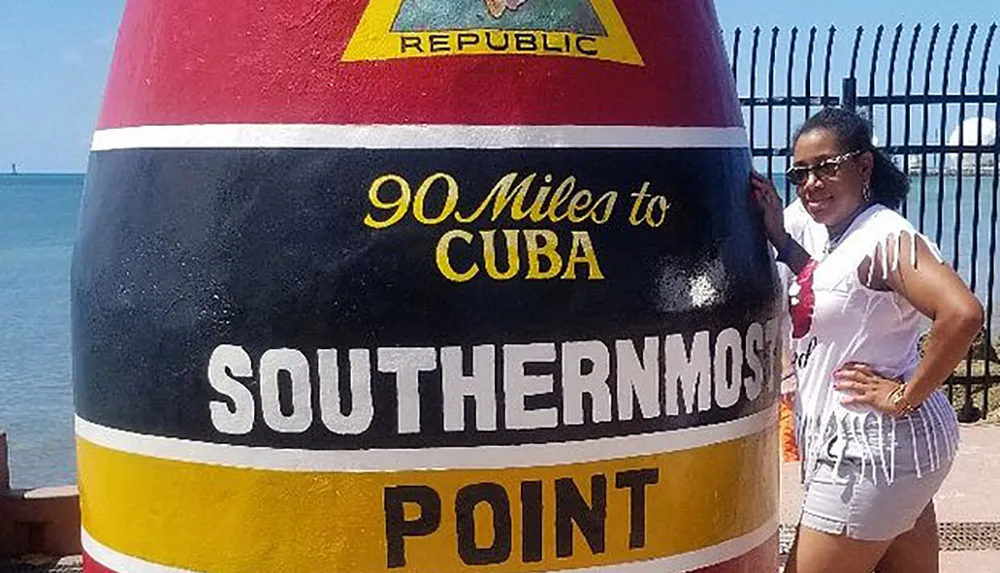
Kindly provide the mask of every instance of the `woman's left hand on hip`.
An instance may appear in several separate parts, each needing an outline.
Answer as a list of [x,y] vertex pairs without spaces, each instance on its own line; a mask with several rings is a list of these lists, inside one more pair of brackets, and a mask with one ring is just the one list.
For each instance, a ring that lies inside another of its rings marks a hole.
[[891,402],[891,395],[900,385],[899,381],[887,378],[879,374],[867,364],[851,362],[846,364],[834,373],[835,381],[834,386],[837,390],[846,391],[851,393],[843,398],[841,403],[845,405],[858,404],[870,406],[880,411],[893,415],[897,414],[898,407]]

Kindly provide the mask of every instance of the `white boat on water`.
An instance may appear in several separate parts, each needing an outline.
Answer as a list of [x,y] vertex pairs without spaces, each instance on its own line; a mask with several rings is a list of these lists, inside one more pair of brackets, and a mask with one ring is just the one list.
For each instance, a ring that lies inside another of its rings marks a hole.
[[[987,149],[996,144],[997,125],[995,121],[986,117],[968,118],[950,134],[947,144],[951,146],[981,146]],[[981,174],[991,174],[995,173],[994,157],[992,153],[980,153],[966,152],[961,154],[961,165],[959,165],[959,153],[949,153],[946,158],[945,173],[955,175],[975,176],[977,172]]]

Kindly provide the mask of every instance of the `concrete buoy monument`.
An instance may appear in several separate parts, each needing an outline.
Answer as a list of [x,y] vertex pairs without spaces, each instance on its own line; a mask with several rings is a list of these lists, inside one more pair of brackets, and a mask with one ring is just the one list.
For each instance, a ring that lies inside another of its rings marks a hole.
[[73,349],[85,569],[90,572],[436,573],[774,571],[777,551],[777,338],[774,268],[748,198],[749,147],[713,7],[703,0],[628,2],[621,0],[338,0],[128,1],[90,159],[73,272]]

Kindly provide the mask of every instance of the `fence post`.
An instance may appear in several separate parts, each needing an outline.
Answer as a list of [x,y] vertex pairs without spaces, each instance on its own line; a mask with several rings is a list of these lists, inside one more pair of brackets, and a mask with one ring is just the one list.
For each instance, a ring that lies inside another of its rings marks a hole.
[[856,78],[852,77],[845,77],[842,82],[842,95],[841,99],[842,107],[855,112],[857,95],[856,90]]
[[0,427],[0,495],[2,495],[5,491],[10,489],[10,476],[8,460],[8,455],[7,436],[5,431]]

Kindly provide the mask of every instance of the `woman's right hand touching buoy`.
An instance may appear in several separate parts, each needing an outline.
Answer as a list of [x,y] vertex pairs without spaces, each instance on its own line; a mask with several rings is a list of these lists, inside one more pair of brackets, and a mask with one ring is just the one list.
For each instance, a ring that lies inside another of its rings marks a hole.
[[751,191],[763,214],[763,222],[767,236],[772,245],[780,251],[784,245],[787,235],[784,225],[783,206],[771,181],[753,169],[750,176]]

